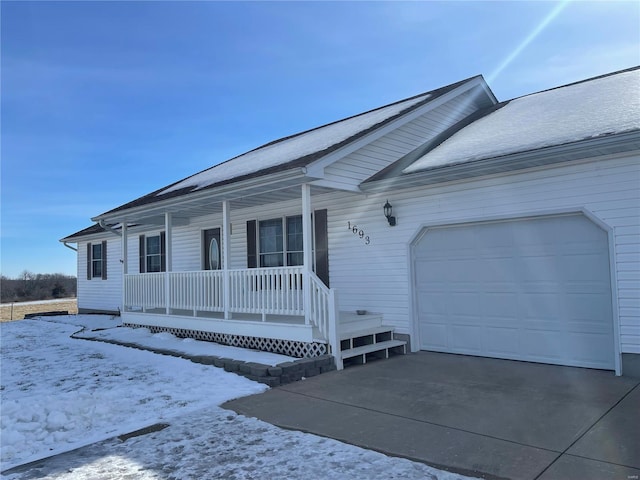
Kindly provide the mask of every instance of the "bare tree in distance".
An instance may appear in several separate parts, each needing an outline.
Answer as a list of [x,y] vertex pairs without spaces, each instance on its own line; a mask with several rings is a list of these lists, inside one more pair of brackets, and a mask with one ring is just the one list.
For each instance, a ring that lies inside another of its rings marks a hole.
[[5,276],[0,276],[0,301],[4,303],[30,301],[44,300],[60,298],[71,298],[76,297],[77,291],[77,280],[75,276],[64,275],[60,273],[48,274],[36,274],[25,269],[18,277],[13,279]]

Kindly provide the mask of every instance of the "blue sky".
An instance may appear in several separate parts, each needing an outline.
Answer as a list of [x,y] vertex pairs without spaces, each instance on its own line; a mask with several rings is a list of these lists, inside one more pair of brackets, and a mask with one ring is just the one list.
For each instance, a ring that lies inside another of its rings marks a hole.
[[90,218],[158,188],[272,140],[483,73],[498,98],[502,100],[640,64],[640,5],[636,2],[346,2],[1,2],[1,271],[12,278],[25,269],[41,273],[76,273],[75,255],[57,240],[91,224]]

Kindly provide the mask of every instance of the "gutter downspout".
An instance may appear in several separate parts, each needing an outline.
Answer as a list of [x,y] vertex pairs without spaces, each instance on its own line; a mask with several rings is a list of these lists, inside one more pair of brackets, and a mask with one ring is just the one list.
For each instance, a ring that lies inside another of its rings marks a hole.
[[78,251],[78,249],[72,246],[71,246],[65,241],[66,242],[62,242],[64,246],[76,252]]
[[105,224],[103,219],[100,219],[98,222],[99,225],[104,229],[118,236],[122,236],[121,232],[119,232],[113,229],[112,227]]

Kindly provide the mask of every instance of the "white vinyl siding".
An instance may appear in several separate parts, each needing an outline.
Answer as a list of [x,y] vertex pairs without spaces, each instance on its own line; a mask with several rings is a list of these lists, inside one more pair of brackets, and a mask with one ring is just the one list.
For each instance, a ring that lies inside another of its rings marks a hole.
[[[640,229],[640,167],[638,157],[623,158],[540,169],[370,196],[366,199],[355,194],[336,195],[326,204],[323,198],[313,198],[314,208],[329,208],[329,246],[331,285],[340,291],[341,310],[365,309],[383,313],[385,322],[396,326],[400,333],[412,333],[410,296],[409,245],[424,225],[441,225],[465,221],[477,221],[495,217],[515,217],[558,210],[577,211],[585,208],[613,229],[621,343],[621,352],[640,353]],[[366,248],[347,228],[347,222],[355,223],[370,236],[371,242]],[[388,197],[399,225],[390,227],[383,215],[382,207]]]
[[[640,353],[640,164],[640,157],[634,157],[582,162],[429,186],[369,195],[344,192],[330,193],[312,197],[312,209],[328,209],[329,265],[331,287],[339,291],[340,309],[350,311],[361,309],[384,314],[385,323],[396,326],[399,333],[413,334],[410,291],[409,246],[423,226],[551,213],[556,210],[571,211],[587,210],[613,229],[621,346],[623,353]],[[247,268],[246,220],[263,220],[301,214],[301,199],[248,209],[230,209],[232,228],[230,254],[232,268]],[[173,271],[196,271],[202,268],[202,230],[222,226],[221,214],[191,219],[189,225],[173,227]],[[86,272],[79,274],[79,296],[88,293],[94,306],[105,298],[113,298],[115,306],[120,304],[120,238],[112,237],[109,242],[109,294],[105,295],[87,289]],[[129,272],[138,273],[138,233],[157,234],[158,230],[145,232],[130,228],[129,245]],[[382,208],[387,198],[393,206],[398,226],[389,227]],[[348,222],[355,224],[370,238],[369,246],[347,228]],[[79,266],[86,269],[86,249],[79,248]]]
[[[478,109],[479,105],[474,100],[475,91],[465,93],[433,109],[382,137],[376,140],[328,166],[325,170],[325,180],[337,184],[355,186],[431,139]],[[486,101],[485,97],[481,98]]]
[[91,239],[91,244],[97,244],[107,240],[107,280],[102,280],[99,276],[88,281],[86,272],[87,264],[87,242],[79,242],[78,247],[78,309],[84,309],[101,310],[117,312],[121,308],[122,298],[122,286],[121,241],[120,237],[113,235],[106,237]]

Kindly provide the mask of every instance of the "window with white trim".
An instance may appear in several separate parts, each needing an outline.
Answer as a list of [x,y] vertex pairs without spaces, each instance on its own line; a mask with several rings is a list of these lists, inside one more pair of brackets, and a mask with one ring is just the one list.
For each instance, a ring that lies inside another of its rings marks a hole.
[[91,270],[93,278],[98,277],[102,277],[103,266],[102,249],[102,243],[91,244]]
[[152,273],[153,272],[162,272],[162,259],[161,238],[159,234],[154,236],[147,236],[145,239],[146,243],[145,247],[146,263],[146,272]]
[[140,273],[145,273],[164,272],[166,269],[165,261],[166,255],[166,237],[164,231],[158,234],[146,236],[144,235],[139,235],[139,269]]
[[303,264],[303,246],[302,215],[258,221],[258,237],[259,267],[265,267],[296,266]]
[[106,280],[107,278],[107,244],[106,240],[101,242],[93,243],[87,243],[87,279],[91,280],[96,278]]

